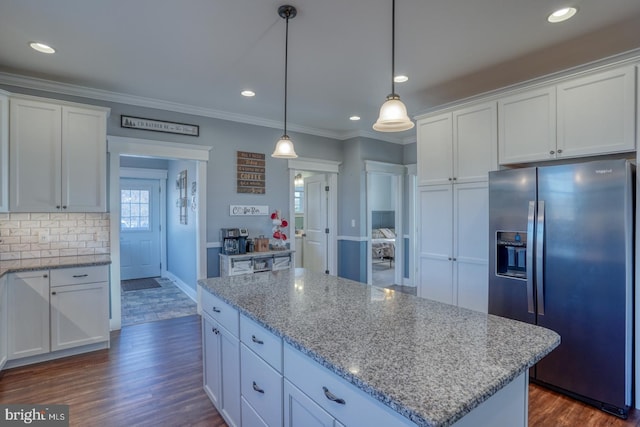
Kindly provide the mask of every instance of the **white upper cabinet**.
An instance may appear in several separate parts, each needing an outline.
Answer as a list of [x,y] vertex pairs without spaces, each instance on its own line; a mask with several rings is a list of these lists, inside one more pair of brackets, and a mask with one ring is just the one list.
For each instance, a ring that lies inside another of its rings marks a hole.
[[9,100],[8,93],[0,91],[0,212],[7,212],[9,209],[9,190],[9,176],[8,172],[9,168]]
[[18,212],[106,212],[106,120],[108,109],[97,107],[61,104],[30,97],[12,97],[10,101],[10,210]]
[[497,127],[496,102],[489,102],[418,120],[418,185],[436,185],[450,183],[474,182],[487,180],[487,172],[497,168]]
[[521,163],[542,160],[547,160],[555,158],[556,142],[556,110],[555,87],[548,87],[524,92],[500,99],[498,103],[499,145],[499,164]]
[[454,174],[453,179],[457,183],[488,181],[488,172],[497,169],[497,111],[495,102],[489,102],[458,110],[453,112]]
[[500,99],[498,103],[499,141],[499,164],[511,164],[590,156],[635,151],[636,93],[636,66],[630,65],[565,80],[556,85],[518,93]]
[[628,66],[568,81],[557,86],[558,119],[557,137],[558,157],[573,157],[631,151],[635,150],[635,66]]
[[453,165],[452,161],[453,151],[452,117],[450,113],[446,113],[437,116],[431,117],[418,121],[417,140],[418,180],[418,185],[430,185],[446,183],[452,180],[453,174]]

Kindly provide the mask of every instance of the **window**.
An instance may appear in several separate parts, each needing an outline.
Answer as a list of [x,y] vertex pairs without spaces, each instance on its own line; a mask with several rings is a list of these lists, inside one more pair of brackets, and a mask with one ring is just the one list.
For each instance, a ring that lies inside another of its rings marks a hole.
[[294,193],[294,212],[297,213],[303,213],[304,211],[304,193],[301,188],[300,190],[296,190]]
[[121,230],[136,231],[146,231],[150,230],[149,212],[150,194],[149,190],[131,189],[121,190]]

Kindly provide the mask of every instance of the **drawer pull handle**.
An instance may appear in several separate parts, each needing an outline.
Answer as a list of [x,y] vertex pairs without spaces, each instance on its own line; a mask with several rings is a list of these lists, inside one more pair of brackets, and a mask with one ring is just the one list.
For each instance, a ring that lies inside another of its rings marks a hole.
[[258,386],[254,380],[252,386],[255,391],[263,394],[266,392]]
[[323,389],[324,393],[327,398],[328,399],[336,403],[344,405],[345,404],[346,404],[345,400],[337,397],[329,391],[327,387],[323,386]]
[[255,335],[252,335],[252,341],[257,344],[264,344],[264,341],[260,340],[255,337]]
[[73,278],[81,278],[86,277],[89,275],[87,274],[82,274],[80,275],[73,275]]
[[221,310],[215,306],[212,307],[213,312],[217,313],[221,313]]

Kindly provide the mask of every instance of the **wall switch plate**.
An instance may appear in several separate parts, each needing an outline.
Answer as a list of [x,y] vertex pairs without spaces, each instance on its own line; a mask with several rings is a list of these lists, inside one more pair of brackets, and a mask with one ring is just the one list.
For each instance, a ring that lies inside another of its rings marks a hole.
[[355,227],[356,225],[356,221],[357,220],[353,219],[351,221],[351,227]]

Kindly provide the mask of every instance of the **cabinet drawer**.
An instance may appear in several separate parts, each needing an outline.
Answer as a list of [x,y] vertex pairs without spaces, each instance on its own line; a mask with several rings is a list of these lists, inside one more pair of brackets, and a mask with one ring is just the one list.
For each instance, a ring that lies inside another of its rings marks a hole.
[[209,292],[204,287],[201,293],[202,303],[202,310],[215,320],[237,338],[239,334],[239,316],[238,311],[231,306]]
[[259,416],[270,426],[282,426],[283,384],[282,376],[243,344],[241,344],[241,394],[251,405]]
[[240,318],[240,339],[247,347],[254,351],[257,355],[263,359],[277,371],[282,373],[282,342],[281,338],[277,336],[247,317],[243,315]]
[[109,280],[109,274],[108,265],[104,265],[100,266],[92,266],[57,269],[52,269],[50,272],[51,278],[50,285],[51,287],[71,285],[87,283],[106,282]]
[[356,387],[290,346],[284,345],[284,374],[288,380],[335,418],[348,427],[376,425],[382,426],[415,427],[414,423],[399,414]]
[[254,427],[269,427],[256,412],[246,400],[242,396],[241,401],[241,417],[243,425]]

